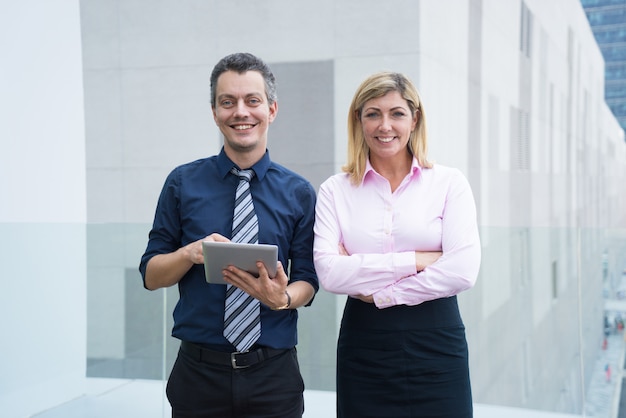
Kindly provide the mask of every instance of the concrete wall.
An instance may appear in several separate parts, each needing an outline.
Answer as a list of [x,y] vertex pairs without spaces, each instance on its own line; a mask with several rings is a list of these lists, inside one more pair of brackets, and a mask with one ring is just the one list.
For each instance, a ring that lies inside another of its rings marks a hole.
[[[407,73],[420,88],[429,126],[431,160],[460,168],[471,181],[478,207],[484,253],[483,266],[477,287],[460,297],[470,342],[475,399],[480,402],[580,413],[584,386],[591,370],[579,368],[593,362],[602,330],[602,277],[600,262],[606,247],[603,236],[605,226],[624,226],[622,189],[615,185],[626,164],[624,138],[603,101],[603,61],[580,5],[576,0],[542,1],[494,0],[398,1],[382,3],[372,0],[261,3],[255,2],[188,1],[167,3],[83,0],[81,4],[86,89],[88,216],[90,222],[115,223],[117,231],[103,229],[121,243],[111,266],[90,263],[90,295],[108,295],[116,309],[92,309],[88,352],[95,375],[121,372],[129,378],[143,369],[129,365],[129,345],[141,344],[135,331],[155,316],[169,315],[177,296],[173,289],[166,291],[166,308],[159,296],[142,294],[135,266],[144,244],[156,201],[165,175],[177,164],[218,152],[221,141],[210,114],[208,77],[216,60],[233,51],[250,51],[269,61],[278,78],[279,116],[270,130],[269,148],[273,158],[308,177],[316,187],[344,163],[346,110],[360,80],[376,70],[390,69]],[[334,390],[334,348],[343,299],[321,292],[313,308],[301,310],[300,352],[308,388]],[[160,335],[169,333],[170,323],[153,338],[151,360],[142,365],[144,369],[160,364]],[[175,342],[168,341],[168,366],[175,353]],[[585,345],[579,343],[579,328]]]
[[[62,401],[78,392],[88,358],[88,376],[165,378],[177,347],[169,335],[176,290],[149,292],[142,289],[137,266],[145,245],[157,198],[166,174],[176,165],[218,152],[221,142],[209,110],[209,73],[218,58],[235,51],[251,51],[268,61],[278,77],[279,116],[270,129],[269,149],[274,159],[306,176],[316,187],[345,162],[345,117],[353,92],[363,78],[376,70],[390,69],[407,73],[420,88],[429,125],[431,160],[459,168],[468,176],[478,204],[484,260],[477,286],[459,298],[468,331],[475,402],[575,413],[582,411],[583,388],[602,336],[602,291],[607,285],[600,263],[604,256],[615,270],[623,264],[623,254],[614,253],[605,230],[626,227],[624,188],[626,153],[623,133],[603,101],[603,61],[577,0],[465,0],[425,1],[323,0],[312,2],[186,0],[156,3],[149,0],[82,0],[79,5],[69,1],[8,3],[0,20],[6,64],[0,67],[2,88],[0,190],[11,204],[0,204],[1,261],[3,289],[0,300],[8,325],[3,346],[0,406],[32,408],[31,391],[50,395],[37,398],[39,405]],[[299,352],[308,389],[334,390],[335,337],[344,299],[321,291],[313,307],[301,310]],[[35,243],[43,242],[48,252],[33,254]]]
[[84,394],[86,343],[86,226],[85,148],[80,21],[78,1],[52,0],[48,1],[2,2],[0,17],[0,49],[2,56],[0,76],[0,313],[3,319],[0,354],[0,409],[5,416],[24,417]]

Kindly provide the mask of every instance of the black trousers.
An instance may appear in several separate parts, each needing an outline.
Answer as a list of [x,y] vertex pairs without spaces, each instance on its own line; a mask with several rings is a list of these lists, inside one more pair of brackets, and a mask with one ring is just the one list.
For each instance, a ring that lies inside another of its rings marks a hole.
[[304,385],[300,372],[295,348],[247,368],[234,369],[230,366],[212,364],[198,361],[180,349],[168,381],[166,393],[172,408],[172,418],[301,418],[304,410],[304,401],[303,397]]

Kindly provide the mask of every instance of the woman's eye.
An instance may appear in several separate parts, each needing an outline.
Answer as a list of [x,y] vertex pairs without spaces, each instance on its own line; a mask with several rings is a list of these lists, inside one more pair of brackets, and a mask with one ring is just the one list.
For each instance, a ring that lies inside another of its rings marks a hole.
[[366,113],[365,116],[367,118],[374,118],[378,116],[379,115],[375,112],[369,112],[371,113]]

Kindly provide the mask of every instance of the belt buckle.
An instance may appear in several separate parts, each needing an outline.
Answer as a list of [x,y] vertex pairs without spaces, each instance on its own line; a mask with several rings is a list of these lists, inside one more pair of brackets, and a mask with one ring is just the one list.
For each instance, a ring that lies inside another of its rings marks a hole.
[[233,352],[230,354],[231,360],[231,365],[233,369],[241,369],[249,367],[251,365],[238,365],[236,356],[239,354],[243,354],[248,353],[248,351],[244,352],[242,352],[236,351],[238,352]]

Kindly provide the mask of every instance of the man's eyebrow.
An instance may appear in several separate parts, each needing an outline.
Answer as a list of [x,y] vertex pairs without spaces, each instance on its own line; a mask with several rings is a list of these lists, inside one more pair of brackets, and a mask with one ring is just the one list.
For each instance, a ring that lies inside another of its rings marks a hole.
[[235,97],[233,95],[229,94],[221,94],[217,96],[217,99],[231,98]]
[[[253,92],[249,93],[244,96],[245,98],[254,97],[264,97],[264,94],[259,92]],[[237,97],[233,95],[228,93],[224,93],[217,96],[217,99],[231,98],[235,98]]]

